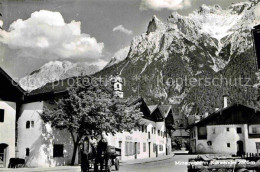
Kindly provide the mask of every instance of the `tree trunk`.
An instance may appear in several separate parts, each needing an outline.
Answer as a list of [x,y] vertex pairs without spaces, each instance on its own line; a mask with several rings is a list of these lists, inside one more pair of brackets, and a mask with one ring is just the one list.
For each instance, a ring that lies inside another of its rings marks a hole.
[[78,135],[76,139],[72,131],[70,131],[72,139],[73,139],[73,153],[71,161],[71,165],[74,165],[75,163],[76,156],[77,150],[81,137],[81,136]]
[[71,161],[71,165],[74,165],[75,163],[76,155],[79,142],[78,138],[76,142],[74,142],[74,144],[73,153]]

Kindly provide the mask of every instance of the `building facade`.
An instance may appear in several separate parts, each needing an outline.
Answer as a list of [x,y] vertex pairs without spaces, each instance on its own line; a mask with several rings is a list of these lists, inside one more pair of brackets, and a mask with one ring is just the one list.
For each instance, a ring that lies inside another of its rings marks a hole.
[[0,78],[1,82],[0,87],[0,167],[7,167],[9,162],[10,158],[15,157],[16,143],[16,136],[17,138],[16,131],[17,127],[16,122],[16,117],[21,103],[24,99],[25,93],[21,87],[19,87],[17,83],[4,71],[0,68]]
[[211,153],[239,155],[248,154],[255,154],[260,152],[257,146],[260,142],[260,112],[253,108],[239,104],[235,104],[215,112],[207,117],[196,123],[191,127],[190,134],[190,139],[191,149],[192,153]]
[[[44,123],[40,115],[43,111],[44,106],[49,106],[48,101],[40,101],[36,102],[26,103],[22,105],[17,123],[18,128],[17,148],[16,157],[20,158],[25,159],[27,167],[50,167],[67,165],[71,163],[71,159],[73,151],[73,142],[70,133],[65,130],[60,130],[53,128],[48,124]],[[78,164],[78,152],[76,156],[75,164]]]
[[[108,141],[109,145],[112,145],[116,147],[121,148],[121,160],[124,161],[136,159],[154,158],[156,157],[168,155],[171,153],[171,135],[172,126],[174,122],[171,106],[159,106],[155,105],[155,106],[144,108],[141,109],[148,109],[145,111],[143,110],[143,117],[140,122],[141,126],[135,129],[131,132],[126,132],[118,133],[114,136],[110,135],[108,137]],[[142,106],[146,106],[145,102],[141,99],[137,100],[138,102],[142,102]],[[165,111],[162,110],[165,109]]]
[[[0,68],[0,79],[4,83],[0,85],[0,167],[7,167],[9,162],[10,158],[20,158],[25,159],[26,167],[48,167],[70,165],[73,152],[73,144],[71,134],[65,130],[58,130],[43,122],[41,115],[45,107],[50,107],[54,106],[54,101],[64,95],[69,82],[63,81],[62,85],[50,83],[41,88],[30,93],[27,93],[22,89]],[[135,98],[128,103],[141,103],[140,109],[143,114],[141,121],[142,125],[131,132],[126,132],[118,133],[114,136],[110,135],[108,140],[110,145],[121,148],[122,152],[121,160],[125,160],[157,157],[171,153],[171,147],[170,130],[172,129],[173,119],[171,106],[163,107],[158,106],[151,111],[142,98]],[[123,82],[118,76],[113,85],[115,95],[123,98],[122,86]],[[76,156],[75,164],[79,164],[79,157],[77,151]]]

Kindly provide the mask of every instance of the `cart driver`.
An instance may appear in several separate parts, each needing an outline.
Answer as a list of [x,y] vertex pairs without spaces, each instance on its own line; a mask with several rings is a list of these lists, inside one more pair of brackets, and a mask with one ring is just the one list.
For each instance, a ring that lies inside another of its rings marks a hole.
[[[97,145],[97,153],[96,162],[95,162],[97,167],[98,162],[100,165],[101,171],[103,168],[104,162],[105,160],[105,169],[107,169],[108,165],[108,153],[107,155],[108,149],[107,151],[108,147],[108,141],[107,141],[105,133],[102,133],[101,137]],[[94,170],[97,171],[97,169]],[[103,154],[103,158],[102,156]]]

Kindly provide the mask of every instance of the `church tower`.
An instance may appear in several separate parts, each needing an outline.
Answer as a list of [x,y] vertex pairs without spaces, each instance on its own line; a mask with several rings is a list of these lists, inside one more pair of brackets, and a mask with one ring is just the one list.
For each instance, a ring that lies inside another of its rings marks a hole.
[[112,83],[114,94],[114,95],[119,97],[122,98],[124,97],[123,90],[123,79],[121,77],[117,76],[112,79]]

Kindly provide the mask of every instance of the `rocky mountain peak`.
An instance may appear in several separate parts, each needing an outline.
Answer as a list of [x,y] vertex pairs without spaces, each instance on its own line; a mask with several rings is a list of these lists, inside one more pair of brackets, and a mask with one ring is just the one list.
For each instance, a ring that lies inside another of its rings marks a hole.
[[154,15],[148,25],[147,34],[151,33],[149,32],[154,32],[158,30],[161,31],[163,31],[165,28],[165,26],[163,22],[161,21]]
[[31,91],[38,88],[43,86],[48,83],[67,78],[76,76],[93,74],[94,72],[98,71],[98,67],[96,66],[90,65],[86,63],[73,63],[69,61],[50,61],[42,66],[40,69],[34,71],[29,75],[25,76],[24,78],[20,79],[19,83],[23,89],[28,90],[26,91]]

